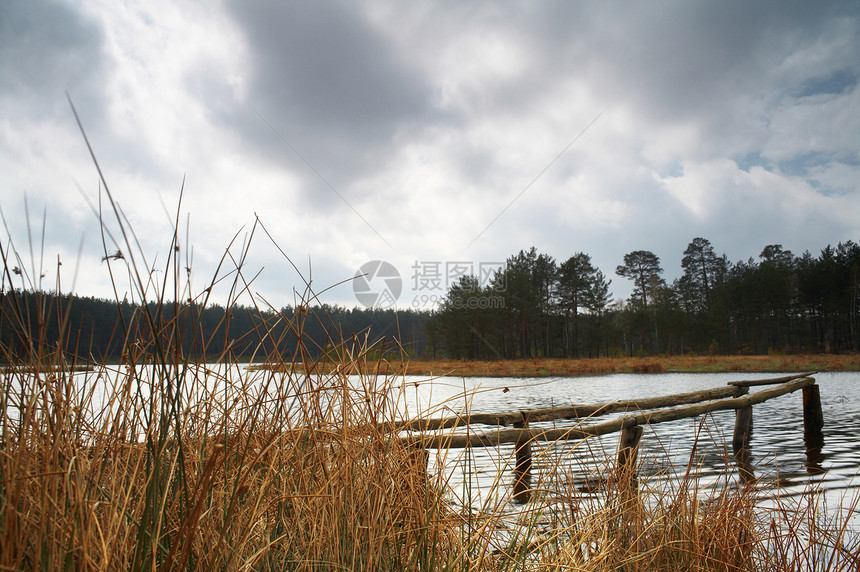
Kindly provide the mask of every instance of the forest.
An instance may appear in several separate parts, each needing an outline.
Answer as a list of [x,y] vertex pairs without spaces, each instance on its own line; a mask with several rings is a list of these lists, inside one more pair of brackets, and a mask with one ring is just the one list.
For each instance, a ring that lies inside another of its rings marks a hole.
[[[103,363],[119,361],[125,345],[146,339],[151,347],[154,335],[160,337],[160,347],[179,347],[181,355],[200,361],[228,358],[240,361],[251,361],[262,356],[280,355],[289,360],[317,359],[327,352],[337,351],[333,343],[355,339],[370,349],[371,356],[389,353],[413,357],[423,352],[426,313],[323,305],[297,308],[289,306],[276,311],[238,305],[228,308],[215,304],[204,306],[191,303],[149,303],[145,307],[93,297],[59,296],[50,293],[15,290],[0,293],[0,361],[14,363],[27,356],[32,347],[52,348],[61,347],[63,351],[84,361]],[[155,347],[139,348],[145,353],[153,351]]]
[[858,352],[858,299],[860,295],[860,246],[852,241],[824,248],[817,257],[807,251],[798,257],[779,245],[766,245],[755,259],[730,263],[725,255],[718,255],[707,238],[694,238],[681,255],[682,276],[669,283],[664,279],[660,258],[650,251],[638,250],[627,253],[613,274],[633,282],[631,298],[613,302],[608,275],[593,265],[590,256],[580,251],[561,263],[532,247],[508,258],[504,269],[497,272],[487,284],[481,285],[475,276],[463,277],[453,286],[427,324],[427,350],[432,356],[471,359],[626,356],[639,355]]
[[464,276],[451,286],[438,307],[431,311],[354,308],[331,305],[265,310],[241,306],[200,305],[192,303],[151,303],[144,307],[103,299],[18,290],[0,291],[0,360],[10,362],[26,355],[34,347],[61,347],[63,351],[96,362],[117,360],[129,340],[153,339],[148,323],[171,324],[170,329],[158,328],[158,335],[197,361],[228,355],[243,362],[275,352],[291,360],[314,359],[334,350],[332,341],[357,339],[377,351],[428,359],[475,359],[560,358],[677,355],[857,352],[860,345],[860,245],[849,241],[826,247],[816,257],[807,251],[798,257],[779,245],[766,245],[757,257],[731,264],[725,255],[718,255],[708,240],[695,237],[681,254],[682,275],[670,283],[664,279],[660,258],[650,251],[638,250],[627,253],[612,274],[633,283],[632,295],[626,300],[614,300],[608,275],[592,264],[590,255],[578,251],[561,263],[532,247],[508,258],[505,265],[482,285],[476,276]]

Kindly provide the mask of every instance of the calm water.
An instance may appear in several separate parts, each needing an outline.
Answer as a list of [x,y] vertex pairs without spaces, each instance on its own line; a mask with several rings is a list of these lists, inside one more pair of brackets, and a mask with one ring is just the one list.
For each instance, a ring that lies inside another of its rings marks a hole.
[[[860,493],[860,373],[820,373],[814,375],[820,390],[824,422],[824,442],[820,450],[808,455],[804,440],[801,391],[793,393],[753,406],[752,461],[757,475],[766,485],[778,483],[784,492],[799,493],[814,487],[825,493],[827,505],[838,506]],[[724,386],[729,380],[773,378],[783,374],[623,374],[587,377],[529,378],[405,378],[403,397],[410,411],[430,411],[433,417],[465,412],[504,412],[673,394]],[[646,427],[641,443],[641,476],[655,480],[683,474],[691,460],[699,469],[700,483],[705,484],[737,479],[730,457],[735,411],[724,411],[693,419],[687,419]],[[582,491],[601,478],[616,452],[618,438],[617,434],[557,446],[535,448],[536,471],[556,464],[557,455],[563,455],[568,467],[546,484],[550,488],[572,484]],[[472,479],[464,478],[464,460],[437,459],[445,468],[454,491],[470,481],[472,498],[488,490],[501,471],[503,484],[509,484],[512,465],[512,446],[495,449],[475,448],[466,472]],[[557,427],[571,426],[573,421],[555,421]],[[850,520],[860,523],[860,514]],[[602,422],[612,415],[594,419]]]
[[[804,443],[801,391],[754,406],[752,460],[756,474],[766,486],[779,483],[782,492],[803,493],[814,487],[823,493],[828,507],[846,506],[848,500],[860,494],[860,373],[819,373],[814,376],[820,389],[824,423],[824,442],[811,458]],[[407,377],[395,380],[393,396],[406,415],[422,414],[437,417],[466,412],[505,412],[674,394],[724,386],[730,380],[772,378],[781,374],[731,374],[619,374],[604,376],[546,378],[443,378]],[[640,446],[640,475],[650,483],[682,476],[690,463],[696,467],[700,486],[722,485],[737,478],[730,455],[735,412],[726,410],[695,419],[687,419],[646,427]],[[553,490],[585,491],[602,481],[616,454],[618,434],[610,434],[599,438],[533,447],[535,479],[541,479],[540,486]],[[471,504],[483,502],[499,479],[503,489],[510,484],[513,461],[513,445],[496,448],[474,448],[466,459],[456,450],[447,458],[431,457],[431,464],[446,476],[451,491],[462,501],[468,495]],[[95,416],[102,417],[111,410],[103,384],[112,385],[113,375],[82,375],[83,387],[97,387],[89,402]],[[221,400],[219,375],[203,380],[204,391],[189,401],[203,403]],[[242,393],[254,394],[261,390],[259,378],[241,368]],[[574,421],[558,420],[548,426],[569,427]],[[852,526],[860,529],[860,512],[850,518]],[[494,430],[490,427],[476,426],[473,431]],[[603,416],[594,421],[604,421],[614,416]]]

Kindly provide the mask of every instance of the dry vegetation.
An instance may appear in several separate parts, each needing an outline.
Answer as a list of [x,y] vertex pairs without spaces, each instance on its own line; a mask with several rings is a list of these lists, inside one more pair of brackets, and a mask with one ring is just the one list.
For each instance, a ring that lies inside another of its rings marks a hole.
[[[436,550],[453,542],[439,495],[427,485],[424,466],[415,463],[415,453],[377,429],[377,422],[392,415],[383,390],[372,381],[359,388],[348,387],[344,378],[264,377],[251,389],[238,367],[215,372],[183,362],[155,363],[140,356],[128,356],[130,366],[83,377],[67,374],[59,363],[47,363],[44,372],[6,374],[5,384],[0,499],[0,561],[5,570],[85,569],[313,569],[334,566],[350,569],[398,569],[423,566]],[[102,408],[97,385],[111,379],[107,405]]]
[[714,372],[794,372],[817,371],[860,371],[860,354],[811,354],[806,355],[718,356],[667,356],[632,358],[537,359],[485,361],[453,360],[414,360],[407,362],[389,359],[385,366],[392,372],[405,372],[411,375],[435,375],[503,377],[503,376],[528,377],[595,375],[618,373]]
[[[817,495],[763,500],[758,487],[736,487],[730,478],[714,489],[700,489],[695,468],[655,490],[621,472],[594,492],[544,488],[540,480],[529,504],[516,508],[511,504],[507,473],[499,473],[489,497],[496,501],[476,507],[449,489],[443,468],[425,462],[424,454],[383,429],[400,415],[397,367],[369,356],[379,352],[358,342],[333,341],[336,367],[317,367],[301,343],[296,355],[267,354],[256,361],[299,366],[249,371],[230,359],[229,350],[214,364],[198,364],[179,344],[182,313],[167,321],[155,305],[140,304],[131,323],[117,324],[126,349],[120,366],[83,362],[46,344],[43,323],[48,312],[63,317],[63,307],[44,307],[29,317],[13,302],[0,318],[0,326],[20,333],[15,346],[0,345],[0,360],[9,365],[0,378],[0,570],[706,570],[857,570],[858,537],[821,509]],[[125,257],[104,261],[115,275],[131,275],[138,300],[164,303],[166,295],[207,302],[190,291],[184,266],[176,255],[163,267],[164,284],[154,287],[142,255],[135,258],[133,235],[117,212]],[[566,374],[634,368],[638,361],[565,362]],[[23,266],[13,244],[3,245],[4,295],[13,299],[11,266]],[[539,363],[472,364],[512,368],[496,374],[531,375]],[[272,320],[287,320],[289,332],[302,341],[302,311],[290,318],[276,314]],[[249,288],[240,261],[229,272],[235,293]],[[543,478],[565,474],[569,466],[562,455],[543,468]],[[433,365],[433,374],[459,373],[460,363]],[[469,451],[448,451],[449,464],[468,459]],[[228,249],[224,260],[242,261],[248,250],[233,254]],[[168,252],[180,252],[175,234]],[[410,374],[429,364],[409,364]],[[807,363],[785,369],[816,369]],[[214,276],[206,293],[224,276]]]
[[[340,373],[321,374],[302,356],[267,356],[267,361],[303,361],[305,369],[250,373],[226,358],[214,367],[194,364],[170,346],[172,324],[162,324],[161,337],[130,341],[123,366],[75,373],[74,359],[36,347],[30,359],[4,374],[0,487],[0,568],[8,570],[200,569],[205,570],[735,570],[856,570],[858,542],[839,522],[827,521],[815,495],[762,502],[759,488],[735,486],[730,479],[715,489],[699,490],[695,472],[669,480],[670,486],[651,491],[643,478],[635,487],[630,477],[611,478],[595,493],[538,486],[529,505],[514,509],[510,502],[509,473],[500,476],[491,495],[496,502],[476,508],[450,501],[458,492],[446,489],[445,474],[431,463],[429,474],[423,455],[381,428],[398,415],[396,375],[372,374],[349,377],[348,371],[384,371],[384,361],[367,362],[365,346],[339,346]],[[556,477],[570,468],[561,456],[543,471]],[[452,464],[467,453],[448,451]]]

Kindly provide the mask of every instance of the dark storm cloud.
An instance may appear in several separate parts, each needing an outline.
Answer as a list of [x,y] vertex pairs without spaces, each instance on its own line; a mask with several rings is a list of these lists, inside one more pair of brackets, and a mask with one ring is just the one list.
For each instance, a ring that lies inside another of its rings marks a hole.
[[[395,148],[393,138],[413,139],[432,123],[465,130],[479,118],[530,117],[545,113],[539,107],[546,96],[571,80],[587,87],[597,103],[611,109],[621,105],[633,110],[648,125],[694,124],[708,136],[700,141],[702,157],[741,155],[758,151],[768,136],[762,106],[774,105],[781,89],[800,89],[818,76],[853,77],[857,64],[848,57],[837,70],[820,69],[821,63],[796,64],[779,74],[788,57],[847,32],[839,24],[858,11],[851,4],[790,2],[689,2],[676,0],[654,4],[556,2],[540,6],[518,2],[478,2],[465,5],[434,3],[395,5],[385,26],[397,25],[397,14],[420,10],[421,16],[409,19],[415,35],[397,44],[362,11],[365,6],[342,2],[228,2],[228,6],[249,47],[250,80],[247,100],[241,105],[226,104],[215,113],[278,164],[306,178],[316,190],[309,195],[323,200],[337,199],[270,128],[267,122],[340,190],[363,175],[384,170]],[[487,75],[488,64],[467,48],[451,66],[463,65],[484,72],[478,79],[467,79],[433,60],[455,42],[473,38],[480,44],[485,36],[512,44],[527,63],[510,76]],[[494,141],[485,141],[486,148],[458,148],[463,177],[480,185],[490,183],[487,175],[505,170],[493,163]],[[461,100],[443,116],[433,105],[452,71]],[[572,131],[582,120],[570,117]],[[214,94],[219,90],[207,87],[198,91]],[[829,55],[826,65],[841,65]]]
[[[351,275],[359,263],[391,254],[374,231],[396,246],[407,274],[410,256],[431,260],[455,256],[486,227],[467,255],[496,261],[531,245],[562,259],[579,250],[591,253],[609,275],[626,251],[652,249],[677,274],[680,252],[693,236],[704,236],[734,259],[757,254],[765,244],[780,243],[796,252],[856,236],[858,116],[860,65],[860,2],[667,0],[662,2],[448,0],[270,1],[103,3],[94,11],[87,3],[0,0],[0,128],[0,171],[6,175],[3,207],[20,188],[46,203],[68,191],[70,177],[90,189],[95,177],[63,95],[70,90],[113,190],[147,235],[164,218],[153,190],[170,195],[189,173],[184,204],[207,230],[240,228],[254,212],[272,224],[293,253],[313,253],[317,279],[331,284]],[[568,150],[565,146],[598,115],[600,119]]]
[[65,3],[46,0],[4,0],[0,5],[0,83],[3,87],[0,95],[7,109],[15,108],[17,114],[22,114],[36,118],[57,114],[68,116],[68,106],[63,92],[67,91],[83,99],[91,99],[99,93],[99,77],[103,77],[104,61],[102,50],[103,34],[98,25]]
[[[431,90],[408,64],[408,54],[399,54],[370,23],[359,5],[349,2],[228,2],[229,9],[242,31],[250,49],[250,83],[246,107],[224,110],[223,118],[279,160],[295,160],[290,149],[274,135],[258,116],[257,112],[312,164],[333,177],[332,183],[338,186],[348,183],[349,179],[365,169],[378,170],[388,159],[397,133],[426,118],[430,110]],[[299,172],[308,170],[298,162]]]
[[[657,121],[709,120],[718,125],[731,120],[732,105],[739,96],[765,99],[773,96],[774,83],[767,78],[777,75],[790,56],[847,32],[840,28],[845,20],[858,16],[858,4],[847,2],[694,2],[676,0],[656,3],[558,3],[553,10],[538,12],[532,23],[536,28],[532,36],[542,43],[543,56],[537,60],[544,66],[544,78],[563,77],[570,74],[584,78],[609,105],[622,102],[634,105]],[[844,59],[852,65],[857,66],[858,47],[855,41]],[[811,62],[807,69],[791,69],[792,75],[800,71],[812,74],[829,73],[812,67],[822,62]],[[780,81],[800,85],[808,80],[805,76],[790,75]]]

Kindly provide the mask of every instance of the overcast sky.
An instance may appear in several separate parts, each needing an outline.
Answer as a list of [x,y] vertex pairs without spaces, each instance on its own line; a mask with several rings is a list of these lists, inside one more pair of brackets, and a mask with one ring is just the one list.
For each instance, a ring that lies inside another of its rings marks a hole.
[[[290,259],[318,292],[351,277],[369,260],[389,261],[403,278],[399,307],[425,306],[416,296],[444,296],[448,263],[486,267],[532,246],[561,262],[582,251],[609,277],[616,299],[630,295],[630,283],[613,272],[630,250],[649,250],[661,257],[667,281],[679,276],[682,251],[694,237],[705,237],[732,261],[756,257],[767,244],[780,244],[797,254],[860,236],[860,3],[853,1],[480,2],[388,1],[86,1],[4,0],[0,5],[0,199],[11,239],[23,257],[26,274],[46,273],[44,288],[54,288],[58,258],[62,263],[62,291],[113,297],[99,225],[88,203],[99,204],[99,178],[65,96],[70,94],[111,191],[134,230],[149,263],[161,269],[170,255],[173,219],[185,177],[179,229],[181,266],[191,262],[194,294],[206,287],[228,245],[237,260],[258,216],[273,238],[256,228],[243,269],[251,289],[276,306],[291,304],[303,284]],[[357,305],[349,282],[321,295],[322,302]],[[125,259],[111,263],[121,296],[128,287]],[[31,264],[25,201],[29,210],[35,265]],[[113,214],[108,229],[121,240]],[[46,217],[44,250],[41,245],[43,211]],[[427,281],[439,269],[439,284]]]

